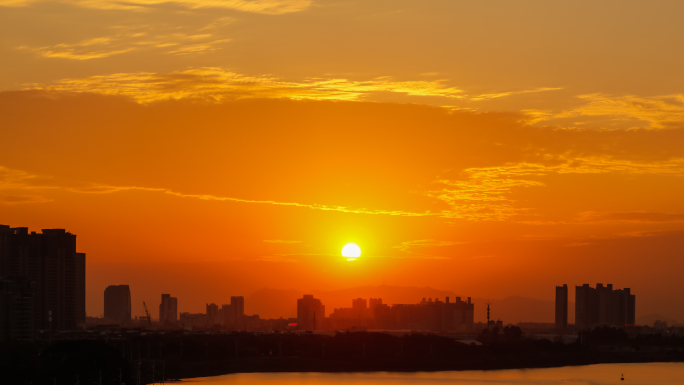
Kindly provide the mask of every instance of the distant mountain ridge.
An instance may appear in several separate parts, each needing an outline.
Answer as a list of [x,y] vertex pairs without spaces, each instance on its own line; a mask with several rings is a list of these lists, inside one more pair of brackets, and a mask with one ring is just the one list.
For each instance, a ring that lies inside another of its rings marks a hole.
[[[418,303],[424,298],[440,299],[444,301],[447,296],[454,302],[456,296],[461,296],[462,301],[467,301],[467,296],[458,295],[451,291],[440,290],[429,287],[408,287],[381,285],[379,286],[364,286],[330,291],[290,289],[273,289],[267,288],[261,289],[246,297],[245,302],[245,313],[250,314],[258,314],[263,318],[296,318],[296,300],[306,294],[312,294],[317,298],[322,300],[328,316],[335,308],[350,307],[353,298],[382,298],[385,304],[407,304]],[[493,320],[501,319],[505,324],[523,322],[536,322],[553,323],[555,316],[555,307],[554,300],[544,300],[515,296],[511,296],[503,299],[490,299],[491,304],[491,316]],[[487,299],[475,297],[471,301],[475,304],[475,322],[484,322],[486,318],[486,305]],[[574,322],[574,303],[569,303],[568,318],[570,323]]]

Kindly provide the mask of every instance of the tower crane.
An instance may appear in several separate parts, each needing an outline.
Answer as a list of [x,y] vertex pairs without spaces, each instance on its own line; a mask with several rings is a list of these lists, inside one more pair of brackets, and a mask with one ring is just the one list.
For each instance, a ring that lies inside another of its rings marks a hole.
[[145,302],[143,301],[144,308],[147,320],[149,325],[152,326],[151,318],[147,308]]

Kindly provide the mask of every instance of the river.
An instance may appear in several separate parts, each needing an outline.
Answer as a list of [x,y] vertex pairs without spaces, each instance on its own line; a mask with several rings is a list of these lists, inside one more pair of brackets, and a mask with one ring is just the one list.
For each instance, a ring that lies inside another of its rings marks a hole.
[[[442,384],[475,385],[485,384],[492,385],[519,385],[523,384],[542,385],[564,384],[591,385],[623,384],[636,385],[655,385],[684,384],[684,363],[641,363],[637,364],[604,364],[581,366],[550,368],[480,371],[460,371],[407,373],[385,372],[361,373],[245,373],[183,380],[182,383],[202,385],[395,385]],[[624,373],[625,381],[619,380]]]

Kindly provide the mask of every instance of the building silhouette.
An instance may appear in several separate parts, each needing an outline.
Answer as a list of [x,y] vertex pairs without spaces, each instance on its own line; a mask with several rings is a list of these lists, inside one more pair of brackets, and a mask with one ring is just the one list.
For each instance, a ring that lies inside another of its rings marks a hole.
[[76,279],[75,290],[76,318],[77,324],[84,324],[86,320],[86,272],[85,267],[86,253],[75,253],[75,275]]
[[562,286],[556,286],[555,297],[555,326],[556,330],[563,330],[567,329],[568,319],[568,287],[566,283]]
[[4,280],[0,302],[0,308],[30,307],[31,316],[15,316],[19,313],[9,311],[1,312],[0,329],[11,330],[4,336],[14,339],[16,335],[23,339],[33,339],[39,329],[57,331],[74,329],[85,322],[85,254],[76,252],[76,236],[63,229],[43,229],[42,233],[30,232],[24,227],[12,228],[6,225],[0,225],[0,276]]
[[367,311],[367,318],[372,319],[376,318],[375,317],[375,309],[378,305],[382,305],[382,299],[380,298],[370,298],[368,304],[369,302],[369,305]]
[[467,331],[471,330],[474,322],[474,305],[469,297],[467,301],[462,301],[460,297],[456,297],[456,302],[451,302],[448,297],[443,301],[436,299],[423,299],[419,304],[397,304],[391,305],[383,304],[381,298],[372,298],[369,302],[372,306],[365,308],[366,299],[353,299],[351,308],[335,308],[326,323],[320,322],[319,325],[326,325],[330,330],[347,329],[357,329],[406,330],[420,330],[438,332],[446,332]]
[[241,320],[244,316],[244,296],[231,296],[231,301],[230,310],[231,314],[229,318],[231,318],[233,322],[237,322]]
[[220,324],[219,313],[219,309],[217,304],[213,303],[210,304],[206,304],[207,325],[205,325],[209,327],[212,326],[216,324]]
[[575,311],[575,321],[576,325],[583,329],[603,325],[622,327],[635,324],[635,295],[631,294],[630,288],[614,290],[612,283],[606,286],[597,283],[596,288],[591,288],[588,283],[581,286],[576,286]]
[[0,341],[10,341],[15,340],[24,341],[33,339],[34,328],[33,305],[35,289],[34,288],[34,283],[25,278],[21,277],[11,278],[7,277],[5,278],[0,278]]
[[207,318],[207,314],[201,313],[197,313],[181,312],[180,315],[180,321],[185,329],[192,330],[205,329],[207,325],[208,320]]
[[159,308],[159,319],[160,323],[164,323],[169,322],[174,323],[178,321],[177,301],[177,297],[171,297],[170,294],[162,294],[161,301]]
[[220,309],[218,309],[218,316],[221,324],[226,325],[230,325],[231,323],[232,312],[231,305],[227,304],[222,304]]
[[352,299],[352,318],[360,320],[366,319],[367,305],[367,300],[362,298]]
[[317,319],[319,323],[325,318],[325,307],[319,299],[315,299],[312,295],[304,295],[302,299],[297,299],[297,325],[299,329],[307,331],[315,331],[315,323]]
[[104,292],[104,318],[121,323],[131,322],[131,298],[129,285],[109,285]]
[[469,296],[466,301],[462,301],[460,297],[456,297],[456,302],[451,302],[449,297],[446,297],[444,301],[428,299],[428,300],[423,299],[419,304],[398,304],[390,306],[388,317],[383,320],[378,326],[382,329],[393,330],[426,330],[436,332],[463,331],[467,331],[472,329],[474,321],[474,306]]

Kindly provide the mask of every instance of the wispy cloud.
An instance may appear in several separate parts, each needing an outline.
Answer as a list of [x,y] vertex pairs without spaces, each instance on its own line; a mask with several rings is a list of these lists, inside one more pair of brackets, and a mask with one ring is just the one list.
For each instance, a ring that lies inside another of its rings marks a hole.
[[493,99],[505,97],[522,94],[543,92],[550,91],[561,90],[564,88],[556,87],[539,87],[541,88],[527,89],[529,90],[513,91],[503,92],[486,94],[482,94],[471,97],[470,100],[475,101],[480,101]]
[[[253,98],[286,98],[296,100],[378,101],[387,93],[400,94],[415,102],[415,98],[429,97],[432,105],[437,100],[442,100],[441,106],[450,110],[478,110],[472,106],[481,101],[519,94],[555,90],[560,88],[541,88],[472,96],[462,89],[448,84],[448,79],[402,80],[387,76],[382,76],[364,80],[359,80],[337,77],[319,77],[293,81],[269,75],[247,75],[216,67],[200,67],[166,73],[139,72],[135,73],[121,73],[59,80],[51,84],[28,84],[26,88],[72,92],[85,92],[124,96],[143,104],[168,100],[192,99],[218,103],[230,100]],[[132,50],[158,48],[170,54],[181,55],[207,52],[218,49],[231,39],[214,39],[211,34],[198,33],[150,37],[121,47]],[[60,45],[53,47],[30,48],[44,55],[59,55],[80,59],[87,59],[122,52],[124,48],[93,49],[90,40],[72,46]],[[110,40],[102,39],[101,44],[108,44]],[[191,39],[203,39],[194,44]]]
[[607,235],[595,236],[577,239],[569,243],[564,245],[564,247],[577,247],[588,246],[607,241],[623,239],[657,237],[666,235],[670,232],[662,231],[631,231],[627,232],[616,233]]
[[[228,100],[251,98],[288,98],[298,100],[308,99],[315,100],[341,100],[354,101],[363,100],[372,93],[383,92],[401,93],[411,96],[438,96],[448,98],[463,98],[461,89],[444,86],[443,81],[398,81],[388,77],[380,77],[365,81],[314,78],[299,82],[286,81],[270,76],[248,76],[214,67],[210,68],[198,68],[168,73],[124,73],[76,79],[64,79],[50,86],[32,85],[28,88],[75,92],[89,92],[130,97],[141,103],[179,99],[198,99],[217,102]],[[191,45],[184,48],[191,51],[195,46]],[[188,51],[175,50],[170,52],[180,53]]]
[[[409,217],[436,217],[477,221],[503,221],[522,213],[531,211],[532,207],[522,207],[509,195],[518,189],[546,187],[545,183],[539,180],[546,176],[556,174],[593,174],[606,173],[684,175],[684,160],[674,160],[661,162],[643,163],[587,157],[552,166],[524,163],[496,167],[470,168],[462,171],[463,179],[441,179],[434,182],[442,188],[425,192],[427,196],[449,204],[449,210],[420,212],[401,210],[382,210],[293,202],[283,202],[272,200],[257,200],[217,196],[209,194],[187,194],[163,188],[152,188],[137,186],[121,186],[95,185],[67,188],[71,192],[102,194],[130,191],[145,191],[162,193],[182,198],[190,198],[211,201],[248,203],[298,207],[318,210],[373,215],[383,215]],[[542,220],[517,222],[534,225],[544,225],[577,222],[591,223],[587,219],[580,221],[551,222]],[[428,240],[420,240],[413,244],[406,244],[406,247],[441,246]],[[612,215],[611,220],[631,218],[635,221],[639,214],[634,213]],[[660,216],[660,220],[678,218],[665,214]],[[646,216],[642,215],[640,220],[645,220]]]
[[133,186],[118,186],[94,185],[90,187],[67,188],[70,192],[85,193],[104,194],[128,191],[145,191],[162,193],[182,198],[190,198],[210,201],[231,202],[235,202],[299,207],[316,210],[342,212],[348,213],[376,215],[404,216],[411,217],[438,216],[440,213],[422,212],[424,213],[396,210],[376,210],[361,208],[353,208],[342,206],[332,206],[316,204],[309,204],[293,202],[282,202],[270,200],[255,200],[230,197],[224,197],[206,194],[186,194],[163,188],[153,188]]
[[178,32],[177,30],[166,33],[153,32],[149,27],[113,27],[118,31],[112,35],[83,40],[75,43],[64,43],[48,46],[36,47],[22,46],[17,49],[27,50],[48,58],[58,58],[76,60],[83,60],[100,59],[133,51],[150,50],[157,50],[163,53],[178,55],[200,54],[220,49],[222,44],[232,40],[224,38],[218,39],[211,34],[204,32],[198,33]]
[[48,178],[32,174],[19,170],[12,169],[0,166],[0,204],[42,203],[51,201],[51,199],[36,194],[41,191],[58,188],[50,184]]
[[464,172],[467,176],[464,180],[438,180],[437,183],[446,187],[426,193],[431,197],[446,202],[451,208],[446,217],[459,219],[478,220],[505,220],[522,211],[529,210],[525,208],[515,207],[514,202],[506,195],[516,188],[544,186],[544,183],[538,181],[514,178],[504,175],[505,171],[498,168],[475,168],[469,169]]
[[302,11],[308,8],[311,4],[311,0],[130,0],[126,1],[108,0],[0,0],[0,6],[27,6],[35,3],[46,2],[55,2],[87,8],[104,9],[120,9],[138,11],[145,11],[151,6],[172,3],[187,8],[226,8],[246,12],[276,15]]
[[623,222],[646,223],[657,223],[680,222],[684,222],[684,214],[674,213],[646,212],[601,212],[589,211],[581,213],[577,222]]
[[432,239],[422,239],[418,240],[405,241],[393,247],[401,251],[406,254],[398,257],[403,258],[415,258],[438,259],[452,259],[444,256],[428,254],[424,253],[422,250],[429,248],[451,246],[461,244],[464,242],[444,241],[440,241]]
[[14,204],[35,203],[43,203],[52,201],[52,200],[41,196],[33,195],[12,195],[0,194],[0,204],[6,204],[10,205]]
[[647,97],[628,95],[619,96],[596,93],[577,96],[584,103],[577,107],[557,113],[553,113],[546,111],[529,111],[532,117],[533,122],[549,121],[570,120],[576,125],[582,125],[592,122],[587,119],[599,119],[600,124],[606,124],[610,127],[623,128],[637,127],[659,129],[674,127],[681,127],[684,123],[684,94],[678,94]]
[[[430,197],[446,202],[452,209],[443,213],[442,217],[472,220],[506,220],[521,213],[531,211],[530,207],[521,207],[509,196],[513,191],[524,188],[546,187],[545,183],[539,180],[548,175],[561,174],[589,174],[618,173],[635,175],[642,174],[650,174],[684,176],[684,158],[658,162],[637,162],[599,157],[586,157],[562,160],[555,165],[546,165],[527,163],[520,163],[494,167],[464,169],[462,179],[442,179],[434,182],[443,187],[426,193]],[[538,220],[521,222],[526,224],[537,225],[568,223]],[[623,214],[623,219],[631,216]],[[632,213],[635,219],[638,215]]]

